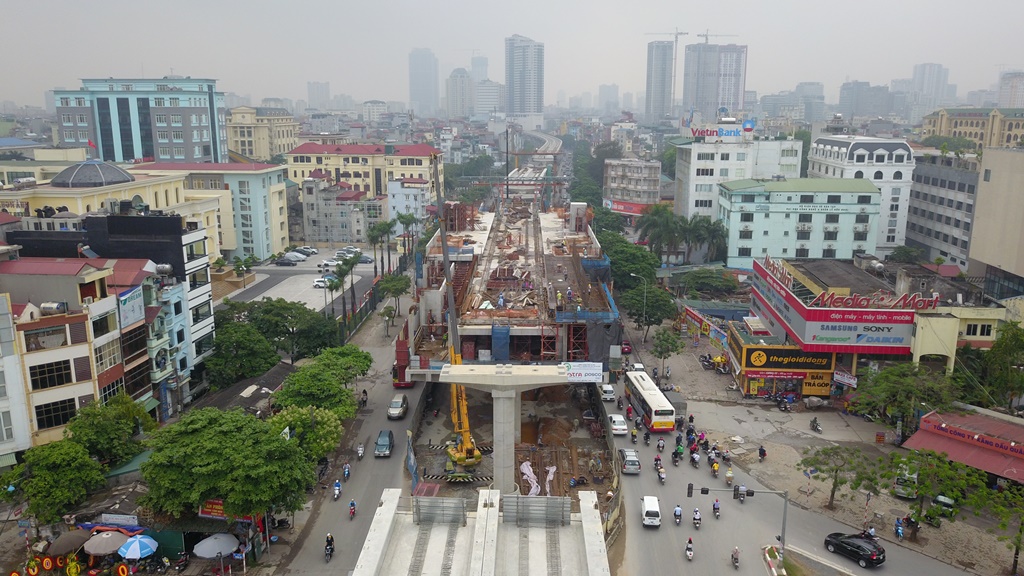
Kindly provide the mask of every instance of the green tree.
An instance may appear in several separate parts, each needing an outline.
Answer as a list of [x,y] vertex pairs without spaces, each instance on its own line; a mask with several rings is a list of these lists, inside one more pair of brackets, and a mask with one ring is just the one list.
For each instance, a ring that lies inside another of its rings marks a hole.
[[610,141],[601,143],[594,147],[592,155],[593,159],[588,166],[588,172],[592,180],[596,183],[599,188],[603,187],[604,183],[604,168],[605,160],[622,158],[622,147],[617,141]]
[[833,510],[837,492],[848,484],[852,490],[858,490],[863,486],[876,494],[878,490],[878,472],[877,463],[865,455],[859,447],[840,445],[823,446],[804,449],[804,457],[797,465],[806,470],[814,470],[811,477],[819,481],[830,482],[829,500],[826,507]]
[[156,423],[143,407],[122,392],[109,399],[106,404],[93,403],[79,408],[75,416],[69,421],[64,433],[65,438],[81,445],[98,461],[113,466],[125,462],[143,451],[141,442],[135,437],[139,428],[150,431],[156,428]]
[[997,337],[991,349],[984,355],[987,368],[986,381],[987,387],[991,389],[994,397],[1005,403],[1004,406],[1011,411],[1015,408],[1013,404],[1014,399],[1024,394],[1024,372],[1019,367],[1024,364],[1024,330],[1018,322],[1006,322],[999,327]]
[[392,269],[391,258],[391,251],[390,244],[391,238],[396,234],[396,228],[398,223],[396,219],[391,219],[389,220],[382,220],[377,225],[379,226],[384,238],[383,243],[384,249],[387,255],[387,259],[388,265],[387,269],[390,274]]
[[344,289],[343,282],[338,278],[328,278],[325,285],[330,294],[331,306],[331,318],[337,318],[334,305],[335,295],[337,291],[342,290],[343,306],[343,313],[345,312]]
[[602,188],[587,175],[581,179],[578,179],[570,189],[570,199],[574,202],[583,202],[593,206],[601,206],[603,198]]
[[811,148],[812,134],[809,130],[797,130],[794,134],[794,139],[802,141],[802,149],[800,175],[801,178],[806,178],[808,169],[808,156]]
[[368,228],[366,233],[367,241],[371,245],[374,254],[373,258],[374,262],[374,277],[378,276],[377,257],[377,246],[382,243],[384,236],[383,229],[378,223]]
[[104,485],[103,467],[91,457],[84,445],[68,440],[60,440],[31,448],[24,453],[24,462],[17,465],[1,477],[4,486],[16,486],[16,492],[8,495],[17,496],[18,491],[28,502],[27,512],[44,525],[59,521],[62,515],[69,512],[86,499],[89,491]]
[[326,372],[330,377],[344,386],[349,386],[356,378],[364,376],[369,372],[373,362],[372,355],[352,344],[347,344],[343,346],[328,348],[315,358],[313,363],[322,371]]
[[275,405],[282,407],[296,406],[307,409],[311,406],[332,410],[342,421],[355,415],[356,406],[355,398],[351,390],[328,371],[322,369],[313,363],[301,367],[286,377],[281,389],[274,393],[273,398]]
[[885,259],[893,262],[914,264],[922,262],[923,257],[921,249],[907,246],[897,246]]
[[410,277],[402,274],[389,274],[382,277],[378,283],[378,289],[385,297],[394,297],[396,302],[396,314],[401,316],[400,301],[400,297],[409,293],[411,286],[411,281]]
[[661,159],[661,173],[674,180],[676,176],[676,161],[677,151],[676,147],[672,145],[668,145],[662,154]]
[[670,206],[662,204],[655,204],[646,208],[637,223],[637,230],[641,241],[648,240],[648,247],[660,260],[666,253],[671,254],[677,252],[687,233],[685,227],[687,222],[674,214]]
[[728,233],[722,221],[718,220],[710,222],[705,239],[705,245],[707,249],[706,253],[705,262],[712,262],[718,260],[720,256],[724,256],[727,252],[728,237]]
[[[410,254],[414,245],[414,238],[415,228],[420,220],[413,213],[398,213],[396,217],[398,223],[402,225],[403,229],[403,244],[405,254]],[[488,190],[484,188],[485,193]]]
[[385,320],[385,329],[386,337],[389,337],[389,325],[394,322],[395,314],[395,307],[389,305],[384,307],[378,314],[378,315]]
[[659,327],[655,332],[652,349],[652,354],[657,358],[661,360],[661,374],[665,374],[665,360],[677,353],[682,349],[683,343],[679,336],[675,331],[667,327]]
[[595,234],[602,232],[608,232],[616,234],[621,234],[625,233],[624,217],[599,204],[595,205],[591,204],[593,211],[593,218],[591,226]]
[[861,413],[885,415],[893,421],[902,420],[905,426],[913,422],[914,416],[926,407],[940,411],[952,407],[953,402],[958,399],[960,384],[955,380],[912,363],[901,363],[886,367],[879,371],[869,371],[861,377],[857,390],[857,397],[852,403],[855,410]]
[[344,431],[341,421],[335,413],[327,409],[314,407],[308,408],[301,408],[297,406],[290,406],[280,411],[269,419],[269,426],[271,434],[281,434],[286,427],[289,431],[291,438],[297,441],[307,460],[315,462],[330,453],[337,448]]
[[991,495],[992,499],[989,510],[998,522],[998,528],[1005,533],[996,536],[1001,541],[1006,542],[1007,548],[1013,550],[1013,558],[1009,574],[1018,574],[1020,553],[1024,539],[1024,517],[1021,513],[1024,508],[1024,486],[1016,483],[1008,483],[1003,489]]
[[[943,495],[954,500],[960,508],[967,507],[979,510],[986,508],[990,502],[990,495],[985,486],[986,475],[983,471],[949,460],[947,455],[928,450],[891,453],[887,459],[880,459],[881,477],[892,481],[899,475],[909,472],[917,474],[917,497],[912,508],[912,515],[919,519],[929,516],[928,507],[936,496]],[[916,540],[919,527],[911,527],[910,540]]]
[[682,288],[684,294],[701,293],[712,298],[728,296],[738,290],[739,285],[734,276],[723,269],[707,268],[700,268],[686,273],[681,278],[679,283]]
[[641,286],[624,293],[621,300],[621,306],[635,323],[638,329],[644,329],[644,337],[645,341],[651,326],[658,326],[666,320],[674,318],[678,315],[678,309],[671,295],[666,291],[653,285],[647,288],[646,305],[644,299],[644,288]]
[[944,145],[947,151],[962,151],[966,150],[973,151],[976,147],[975,143],[969,139],[961,137],[952,137],[933,135],[923,139],[921,143],[926,146],[941,149]]
[[214,353],[206,360],[207,376],[213,389],[223,388],[244,379],[261,375],[271,369],[280,361],[280,357],[270,342],[253,326],[237,322],[218,325],[214,343]]
[[282,298],[273,299],[266,297],[261,300],[251,302],[247,317],[248,323],[258,330],[279,351],[289,356],[292,362],[299,358],[314,356],[337,341],[335,321],[325,319],[322,315],[308,308],[302,303],[289,301]]
[[597,236],[604,252],[609,258],[611,265],[611,274],[616,288],[621,291],[626,291],[641,285],[643,281],[637,277],[643,278],[653,285],[655,278],[654,270],[661,264],[657,256],[644,247],[633,244],[620,235],[609,232],[600,232]]
[[298,444],[271,432],[269,424],[239,410],[223,411],[216,408],[204,408],[184,413],[178,422],[156,431],[148,443],[152,451],[150,458],[140,468],[149,490],[142,503],[156,511],[178,517],[191,512],[208,499],[223,499],[225,512],[233,517],[258,514],[276,507],[291,511],[302,509],[306,501],[305,489],[315,481],[313,466]]

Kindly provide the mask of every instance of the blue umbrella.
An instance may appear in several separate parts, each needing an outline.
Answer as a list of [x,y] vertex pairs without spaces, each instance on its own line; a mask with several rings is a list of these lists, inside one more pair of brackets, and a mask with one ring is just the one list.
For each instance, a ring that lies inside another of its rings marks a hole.
[[135,560],[147,557],[153,554],[158,547],[158,543],[152,538],[144,535],[138,535],[130,538],[118,549],[118,552],[124,559]]

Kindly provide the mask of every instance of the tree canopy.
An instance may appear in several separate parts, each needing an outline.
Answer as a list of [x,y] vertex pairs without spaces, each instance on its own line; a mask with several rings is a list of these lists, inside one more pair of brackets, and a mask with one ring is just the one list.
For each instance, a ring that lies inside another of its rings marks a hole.
[[877,494],[878,475],[877,464],[863,453],[859,447],[840,445],[821,446],[804,450],[805,457],[797,465],[806,470],[816,470],[810,476],[816,480],[830,482],[830,493],[827,508],[833,509],[837,492],[848,484],[852,490],[858,490],[864,487]]
[[906,423],[910,423],[916,414],[925,411],[946,409],[952,407],[952,403],[958,399],[960,386],[956,380],[947,377],[942,373],[933,372],[924,367],[909,363],[901,363],[886,367],[879,371],[868,371],[859,381],[857,391],[857,395],[852,404],[856,411],[862,413],[884,415],[893,421],[902,420]]
[[1010,482],[998,492],[991,494],[991,503],[989,510],[998,523],[998,529],[1004,533],[996,535],[998,539],[1005,542],[1008,549],[1013,550],[1013,557],[1009,573],[1014,574],[1018,573],[1020,551],[1024,540],[1024,517],[1021,513],[1024,508],[1024,485]]
[[401,315],[400,301],[400,297],[409,293],[411,286],[411,281],[410,277],[404,274],[399,274],[388,274],[381,277],[377,285],[380,292],[387,297],[394,297],[396,301],[396,310],[397,314]]
[[591,222],[591,226],[595,234],[602,232],[608,232],[621,235],[625,232],[624,217],[599,204],[594,206],[592,203],[593,219]]
[[64,434],[66,438],[83,446],[89,454],[100,462],[115,466],[128,460],[140,453],[143,449],[141,441],[136,438],[138,428],[148,431],[156,429],[156,423],[143,407],[122,392],[116,395],[105,404],[93,403],[79,408],[75,416],[69,421]]
[[661,173],[674,180],[676,176],[676,161],[677,151],[676,146],[668,145],[662,154],[660,161],[661,161]]
[[591,179],[596,183],[599,188],[604,186],[604,168],[605,160],[622,158],[622,147],[617,141],[609,141],[596,145],[592,152],[592,159],[588,164],[588,173]]
[[213,388],[223,388],[243,379],[259,376],[275,366],[281,359],[271,343],[254,327],[248,324],[237,322],[229,322],[218,326],[214,342],[214,353],[206,360],[207,378]]
[[1018,322],[1008,322],[999,326],[997,337],[992,347],[985,355],[985,364],[987,368],[986,381],[987,386],[991,388],[993,396],[1001,402],[1005,402],[1004,406],[1009,409],[1014,409],[1013,400],[1024,395],[1024,373],[1019,367],[1024,364],[1024,330]]
[[686,273],[675,283],[682,288],[684,294],[691,294],[698,293],[712,298],[730,295],[738,289],[739,284],[733,275],[723,269],[701,268]]
[[328,409],[315,407],[303,408],[296,406],[291,406],[283,409],[269,419],[269,426],[271,434],[280,434],[287,428],[292,439],[297,442],[299,447],[309,461],[315,462],[330,453],[338,446],[344,431],[341,421],[335,413]]
[[677,353],[682,349],[683,343],[679,335],[673,329],[666,327],[659,327],[655,332],[653,342],[652,351],[652,355],[661,360],[661,373],[665,374],[665,360]]
[[644,339],[652,326],[657,326],[666,320],[675,318],[678,314],[678,310],[672,295],[655,285],[647,287],[646,305],[644,299],[644,287],[642,286],[633,289],[623,294],[620,303],[622,308],[640,329],[644,329]]
[[337,342],[336,327],[333,321],[326,319],[320,314],[308,308],[303,303],[288,301],[282,298],[265,298],[261,300],[249,302],[246,321],[266,338],[279,352],[289,355],[293,361],[300,358],[315,356],[323,349]]
[[27,512],[43,524],[57,522],[66,513],[85,500],[89,491],[104,485],[103,467],[91,457],[84,445],[68,440],[61,440],[31,448],[24,453],[24,462],[17,465],[0,478],[4,486],[14,486],[16,491],[10,495],[22,494],[28,502]]
[[637,230],[639,234],[639,239],[648,241],[648,248],[660,259],[666,254],[671,255],[678,252],[680,246],[686,238],[685,220],[675,215],[671,207],[663,204],[656,204],[646,207],[643,214],[637,221]]
[[885,259],[893,262],[914,264],[919,263],[923,260],[923,253],[920,248],[905,246],[896,246]]
[[277,406],[282,407],[296,406],[302,408],[313,406],[333,411],[342,420],[353,417],[356,409],[356,401],[353,393],[348,387],[356,378],[367,373],[372,361],[372,356],[352,345],[347,345],[342,347],[329,349],[309,363],[287,376],[281,390],[274,394],[274,401]]
[[955,137],[935,135],[931,135],[923,139],[921,143],[926,146],[940,149],[944,147],[948,151],[973,151],[977,146],[972,140],[962,137]]
[[208,499],[223,499],[225,512],[236,517],[265,511],[277,507],[292,511],[301,509],[306,500],[305,491],[315,480],[313,466],[297,443],[272,432],[269,424],[239,410],[223,411],[212,407],[186,412],[179,421],[156,431],[148,443],[153,451],[148,461],[142,464],[141,472],[150,489],[142,502],[155,510],[177,517],[196,508]]
[[654,270],[660,266],[660,262],[657,256],[649,251],[645,247],[633,244],[620,235],[609,232],[602,232],[597,234],[598,241],[611,262],[611,275],[617,289],[624,291],[643,285],[643,281],[631,274],[644,278],[653,285],[655,278]]

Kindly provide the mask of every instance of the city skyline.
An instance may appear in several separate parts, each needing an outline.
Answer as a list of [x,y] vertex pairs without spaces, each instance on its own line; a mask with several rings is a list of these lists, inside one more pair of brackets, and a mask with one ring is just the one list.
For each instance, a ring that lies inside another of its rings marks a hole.
[[[676,27],[690,33],[680,38],[680,69],[684,46],[700,42],[697,33],[729,34],[728,42],[749,46],[746,88],[762,95],[790,89],[801,81],[823,82],[827,102],[837,102],[841,83],[856,80],[880,86],[912,75],[915,64],[937,62],[949,68],[949,83],[958,85],[958,95],[996,85],[1000,71],[1024,67],[1024,61],[1007,35],[990,35],[969,50],[942,33],[947,13],[941,1],[925,12],[910,5],[868,1],[857,7],[860,14],[885,14],[887,20],[913,26],[913,37],[906,40],[865,35],[851,50],[823,49],[834,44],[834,28],[808,25],[819,5],[808,0],[783,0],[770,5],[751,4],[742,17],[723,25],[715,7],[695,5],[673,17],[678,4],[657,1],[630,7],[629,17],[608,18],[609,13],[621,12],[621,6],[599,0],[581,11],[578,6],[527,1],[496,25],[479,26],[472,17],[478,5],[455,0],[443,10],[428,11],[413,21],[393,20],[385,36],[358,26],[346,31],[346,44],[368,47],[360,57],[321,59],[301,56],[330,52],[331,41],[319,33],[272,40],[281,33],[274,20],[256,16],[264,3],[255,0],[251,17],[222,5],[183,0],[174,11],[163,11],[123,0],[111,0],[98,7],[60,0],[46,4],[30,3],[18,9],[26,21],[46,22],[48,37],[59,38],[84,33],[89,48],[73,52],[56,43],[45,43],[31,27],[14,27],[0,41],[8,53],[27,49],[29,56],[6,61],[6,77],[17,80],[5,84],[0,99],[41,107],[44,91],[59,87],[75,87],[86,77],[157,78],[171,74],[215,78],[223,91],[250,95],[255,103],[264,97],[306,98],[307,81],[329,82],[333,93],[351,95],[357,101],[373,99],[406,101],[408,94],[407,54],[417,47],[429,48],[437,55],[441,79],[460,67],[470,68],[473,55],[490,58],[490,79],[503,79],[504,38],[518,34],[545,44],[546,59],[545,102],[557,102],[556,93],[595,92],[600,84],[617,84],[622,92],[640,93],[645,89],[647,43]],[[371,5],[339,5],[312,0],[300,0],[289,8],[297,13],[316,13],[318,19],[372,20],[380,15]],[[161,23],[159,28],[187,30],[191,36],[207,38],[204,43],[176,43],[173,50],[142,50],[154,37],[152,26],[123,24],[125,18]],[[984,0],[972,10],[957,12],[960,27],[981,29],[986,4],[997,8],[1002,15],[1024,14],[1024,5],[1006,5]],[[228,24],[244,37],[264,39],[249,46],[244,58],[229,39]],[[276,47],[288,45],[288,57]]]

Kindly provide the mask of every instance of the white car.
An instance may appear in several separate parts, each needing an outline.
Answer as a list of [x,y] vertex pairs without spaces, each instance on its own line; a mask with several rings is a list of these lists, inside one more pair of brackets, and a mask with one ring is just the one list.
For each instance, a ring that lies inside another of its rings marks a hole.
[[314,280],[313,285],[314,288],[319,288],[323,289],[327,288],[327,280],[320,278]]
[[328,259],[323,261],[321,266],[331,268],[333,269],[336,266],[341,263],[341,262],[335,259]]
[[616,401],[615,391],[613,387],[609,384],[602,384],[600,388],[602,401]]
[[619,414],[610,414],[608,417],[610,429],[613,435],[626,435],[628,432],[628,427],[625,418]]
[[303,246],[299,248],[309,251],[313,254],[318,254],[318,250],[317,249],[310,246]]

